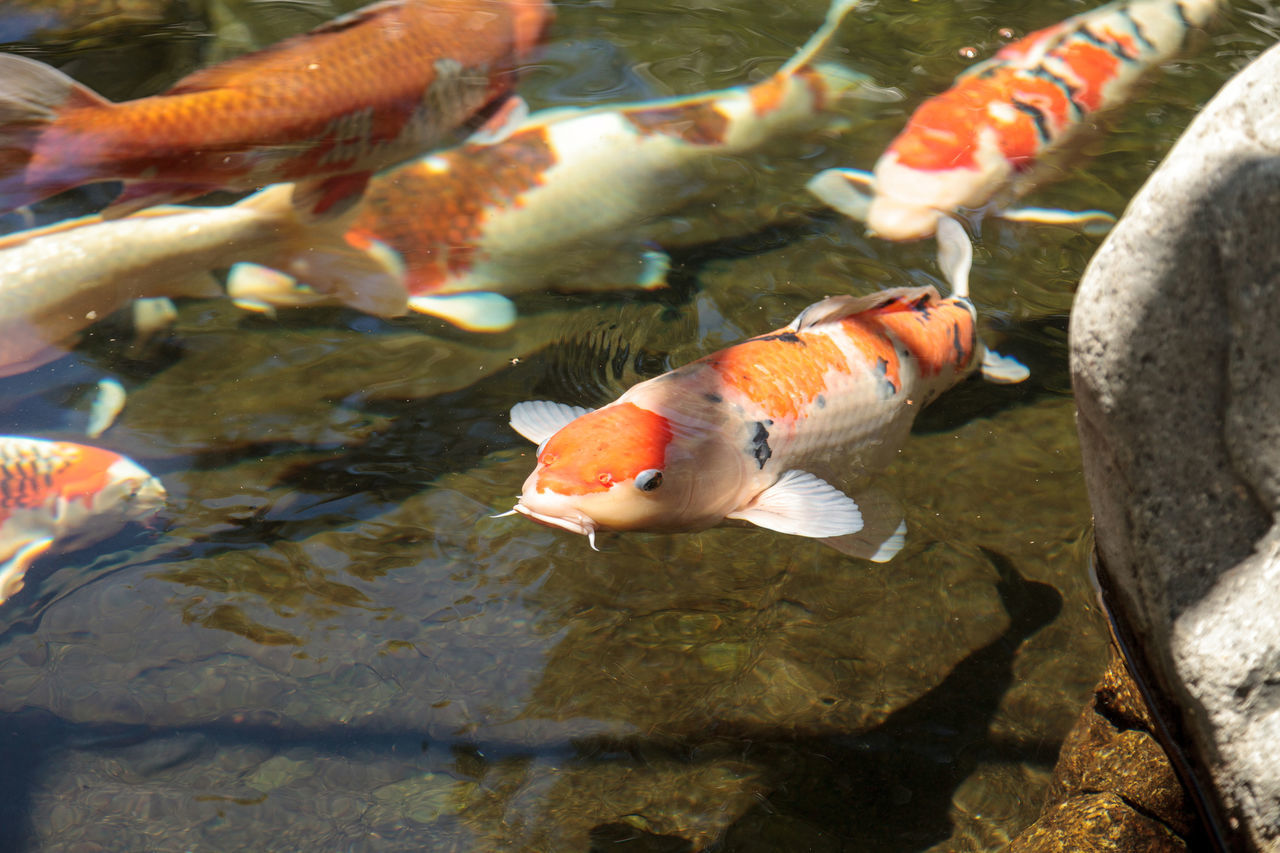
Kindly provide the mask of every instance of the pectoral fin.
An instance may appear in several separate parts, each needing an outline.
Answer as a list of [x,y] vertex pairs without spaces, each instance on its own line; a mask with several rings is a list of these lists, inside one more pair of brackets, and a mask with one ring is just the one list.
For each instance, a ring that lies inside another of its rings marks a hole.
[[113,424],[125,405],[127,397],[125,389],[117,380],[106,378],[99,381],[96,395],[91,406],[89,418],[85,431],[86,437],[97,438]]
[[414,312],[437,317],[468,331],[498,332],[507,330],[515,324],[517,313],[513,302],[501,294],[482,291],[448,294],[411,296],[408,301],[409,308]]
[[520,95],[510,95],[485,123],[478,128],[466,141],[467,144],[491,145],[499,143],[507,139],[528,120],[530,112],[528,104]]
[[892,495],[880,488],[872,487],[858,492],[857,501],[862,513],[864,525],[858,532],[842,536],[823,539],[823,543],[845,554],[874,562],[887,562],[893,559],[904,546],[907,528],[901,505]]
[[1096,210],[1075,211],[1053,208],[1024,207],[1005,209],[999,212],[999,217],[1008,221],[1058,225],[1075,228],[1086,234],[1097,236],[1105,235],[1115,225],[1116,217],[1106,211]]
[[587,408],[545,401],[530,401],[514,404],[510,414],[510,422],[513,429],[522,436],[539,445],[573,420],[590,412]]
[[54,541],[53,537],[46,537],[25,542],[9,560],[0,565],[0,604],[5,602],[23,588],[25,575],[30,566],[51,547]]
[[1022,382],[1029,377],[1030,370],[1014,357],[1002,355],[989,349],[984,349],[981,370],[983,378],[990,382],[998,384],[1014,384]]
[[744,520],[761,527],[783,533],[815,538],[828,538],[856,533],[864,527],[862,514],[857,503],[851,498],[821,479],[804,471],[792,470],[786,472],[771,486],[762,492],[746,507],[728,514],[727,518]]
[[820,172],[805,185],[808,191],[830,207],[858,221],[865,222],[874,196],[874,177],[869,173],[861,170],[842,168],[832,168]]

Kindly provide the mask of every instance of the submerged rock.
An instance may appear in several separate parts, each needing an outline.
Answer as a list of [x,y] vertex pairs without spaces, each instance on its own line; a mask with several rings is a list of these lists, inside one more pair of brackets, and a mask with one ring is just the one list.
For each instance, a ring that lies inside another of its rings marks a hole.
[[1235,845],[1280,851],[1280,609],[1280,530],[1274,525],[1280,505],[1280,306],[1280,246],[1274,228],[1280,204],[1280,48],[1273,48],[1231,81],[1205,109],[1143,189],[1093,260],[1079,290],[1071,331],[1072,361],[1086,479],[1096,519],[1100,580],[1126,641],[1134,641],[1139,665],[1173,706],[1166,720],[1191,749],[1202,780],[1212,783],[1211,810]]
[[1091,700],[1063,744],[1042,815],[1010,844],[1010,853],[1049,853],[1053,851],[1181,851],[1194,848],[1202,830],[1194,816],[1194,808],[1165,751],[1152,732],[1156,725],[1121,657],[1113,647],[1111,661]]

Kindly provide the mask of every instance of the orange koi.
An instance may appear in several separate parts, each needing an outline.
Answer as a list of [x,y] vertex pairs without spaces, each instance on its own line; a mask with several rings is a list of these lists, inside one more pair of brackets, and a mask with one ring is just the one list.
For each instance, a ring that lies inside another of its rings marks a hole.
[[[1190,29],[1204,26],[1217,8],[1218,0],[1120,0],[1031,34],[1001,49],[995,56],[960,75],[951,88],[921,105],[878,161],[872,174],[850,169],[829,169],[812,178],[807,188],[823,202],[867,224],[870,232],[889,240],[907,240],[930,236],[942,214],[1015,198],[1031,187],[1030,168],[1050,150],[1060,148],[1081,130],[1090,116],[1123,102],[1146,71],[1174,56],[1183,46]],[[1094,226],[1115,220],[1101,211],[1070,212],[1030,209],[1002,211],[1002,218]]]
[[[835,0],[816,34],[776,73],[754,85],[595,109],[562,108],[535,113],[499,142],[469,142],[375,177],[346,238],[351,245],[385,252],[403,265],[412,310],[441,317],[467,329],[493,331],[511,326],[516,314],[507,294],[550,288],[578,290],[630,287],[663,286],[670,259],[651,244],[652,223],[691,204],[712,190],[707,168],[729,157],[749,154],[774,141],[843,123],[842,98],[855,91],[874,99],[864,78],[833,64],[813,62],[857,0]],[[253,287],[241,279],[254,271],[236,269],[237,286]]]
[[940,223],[940,262],[955,291],[945,299],[932,286],[897,288],[863,297],[835,296],[809,306],[789,326],[742,342],[632,387],[614,402],[594,411],[546,402],[521,403],[512,408],[511,423],[516,432],[540,444],[536,464],[513,511],[540,523],[593,537],[597,530],[687,531],[708,528],[726,519],[740,519],[777,532],[825,539],[846,552],[884,561],[901,547],[905,526],[888,524],[872,538],[861,504],[829,482],[861,478],[885,465],[900,446],[920,408],[979,368],[989,381],[1018,382],[1028,376],[1025,366],[985,349],[976,332],[977,313],[966,294],[971,247],[959,224],[949,219]]
[[162,507],[166,494],[160,481],[129,459],[111,451],[74,443],[13,436],[0,437],[0,604],[22,589],[26,572],[35,560],[50,550],[68,550],[92,544],[113,535],[127,523],[147,519]]
[[463,138],[487,119],[499,122],[514,84],[516,69],[538,43],[551,13],[542,0],[383,0],[278,44],[193,73],[162,94],[113,104],[48,65],[13,55],[0,55],[0,212],[12,210],[76,186],[107,180],[125,180],[127,187],[112,209],[116,213],[197,196],[218,189],[244,190],[282,181],[304,181],[296,200],[317,215],[359,195],[370,173]]

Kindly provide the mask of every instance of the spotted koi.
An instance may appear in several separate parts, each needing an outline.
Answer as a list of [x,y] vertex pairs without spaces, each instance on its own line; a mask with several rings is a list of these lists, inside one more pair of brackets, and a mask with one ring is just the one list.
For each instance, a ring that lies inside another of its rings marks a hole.
[[[810,191],[830,206],[866,222],[871,233],[889,240],[907,240],[930,236],[943,213],[1011,200],[1032,186],[1031,167],[1075,136],[1095,113],[1123,103],[1143,74],[1181,51],[1191,29],[1204,26],[1215,12],[1219,0],[1119,0],[1031,34],[1004,47],[991,58],[961,74],[950,89],[924,102],[877,162],[871,175],[851,169],[830,169],[816,175],[809,184]],[[1001,213],[1004,218],[1094,225],[1111,223],[1113,217],[1098,211],[1072,212],[1030,209]]]
[[22,589],[26,573],[35,560],[50,550],[64,551],[92,544],[110,536],[132,521],[144,521],[162,507],[166,492],[160,481],[129,459],[108,450],[74,443],[5,435],[0,438],[0,604]]
[[[901,445],[917,413],[934,398],[978,369],[991,381],[1018,382],[1028,375],[1024,366],[985,349],[976,332],[977,314],[966,293],[971,248],[959,225],[948,218],[939,228],[945,239],[941,262],[956,291],[946,299],[932,286],[897,288],[861,297],[836,296],[807,307],[788,327],[742,342],[630,388],[614,402],[594,411],[544,402],[520,403],[510,413],[513,429],[542,446],[514,511],[551,526],[592,536],[600,529],[666,531],[701,530],[727,519],[740,519],[775,531],[825,539],[857,536],[866,527],[860,503],[830,484],[829,479],[856,480],[884,466]],[[889,538],[874,542],[866,555],[887,559],[898,545],[885,549],[887,539],[901,540],[901,529],[888,526]]]
[[572,290],[664,285],[668,259],[651,243],[652,222],[688,206],[708,191],[707,167],[728,157],[750,153],[773,141],[842,123],[838,101],[855,90],[875,98],[864,78],[837,66],[813,61],[857,0],[835,0],[821,29],[777,72],[759,84],[633,104],[589,109],[567,108],[536,112],[498,143],[469,143],[375,178],[348,239],[355,246],[386,249],[404,265],[411,308],[471,329],[499,330],[514,322],[515,310],[503,294],[550,288]]
[[383,0],[268,48],[197,71],[161,94],[113,104],[50,66],[14,55],[0,53],[0,212],[12,210],[76,186],[108,180],[125,180],[126,189],[113,208],[116,213],[196,196],[218,189],[246,190],[277,182],[302,181],[298,202],[319,215],[358,195],[370,173],[459,140],[501,109],[514,85],[516,68],[538,43],[551,11],[542,0]]

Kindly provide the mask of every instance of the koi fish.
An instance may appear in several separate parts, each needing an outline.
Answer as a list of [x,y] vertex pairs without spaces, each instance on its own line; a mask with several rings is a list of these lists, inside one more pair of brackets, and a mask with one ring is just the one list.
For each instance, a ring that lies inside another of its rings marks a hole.
[[317,215],[359,195],[370,173],[461,139],[487,118],[499,122],[512,112],[503,106],[514,84],[515,68],[537,44],[551,12],[542,0],[383,0],[271,47],[190,74],[161,95],[112,103],[47,65],[14,55],[0,55],[0,212],[6,212],[85,183],[125,180],[126,189],[111,209],[116,214],[225,189],[246,190],[281,181],[306,180],[298,189],[298,203]]
[[144,521],[161,508],[167,495],[161,482],[128,458],[103,449],[74,443],[13,436],[0,437],[0,604],[22,589],[26,571],[39,557],[52,549],[63,551],[83,547],[110,537],[130,521]]
[[889,525],[871,541],[858,541],[868,524],[858,501],[831,485],[831,480],[860,479],[890,462],[923,406],[979,368],[991,382],[1019,382],[1028,375],[1025,367],[984,347],[976,332],[977,312],[967,296],[971,245],[956,221],[940,222],[940,263],[955,292],[944,299],[933,286],[896,288],[862,297],[834,296],[808,307],[788,326],[737,344],[630,388],[615,401],[596,411],[548,402],[519,403],[511,411],[511,427],[538,445],[537,464],[512,512],[594,539],[596,530],[691,531],[736,518],[778,532],[823,539],[847,552],[885,561],[901,546],[905,525]]
[[[1174,56],[1183,46],[1190,29],[1205,26],[1218,5],[1217,0],[1120,0],[1033,33],[1002,48],[995,56],[960,75],[949,90],[924,102],[875,165],[873,174],[847,169],[829,169],[813,177],[807,188],[827,205],[867,223],[869,232],[889,240],[908,240],[932,235],[941,214],[963,208],[980,208],[994,200],[1013,199],[1031,187],[1030,168],[1051,149],[1059,149],[1083,127],[1090,116],[1123,102],[1146,71]],[[1115,221],[1102,211],[1067,212],[1030,208],[1002,213],[1003,218],[1094,226]]]
[[[380,265],[376,258],[345,245],[341,239],[349,216],[318,223],[300,217],[291,201],[291,185],[278,185],[226,207],[159,207],[117,220],[88,217],[0,237],[0,376],[15,375],[57,358],[87,326],[138,299],[163,297],[217,298],[229,295],[240,302],[293,305],[302,302],[335,302],[387,317],[404,313],[407,297],[397,273]],[[256,281],[257,289],[223,290],[210,271],[229,268],[234,262],[266,256],[308,280],[311,287],[305,290]],[[317,235],[324,235],[329,228],[335,234],[323,243],[330,251],[312,245]]]
[[[535,113],[498,143],[470,142],[374,178],[347,239],[351,244],[394,257],[404,270],[411,308],[472,330],[498,331],[513,324],[516,310],[504,294],[551,288],[591,290],[634,286],[648,288],[664,285],[669,259],[654,247],[646,230],[657,219],[690,203],[695,189],[708,186],[707,172],[727,156],[746,154],[784,136],[831,126],[842,118],[833,110],[842,96],[864,85],[864,79],[836,66],[811,63],[858,0],[836,0],[821,27],[801,50],[775,74],[755,85],[626,105],[590,109],[564,108]],[[242,266],[233,275],[253,276],[262,271]]]

